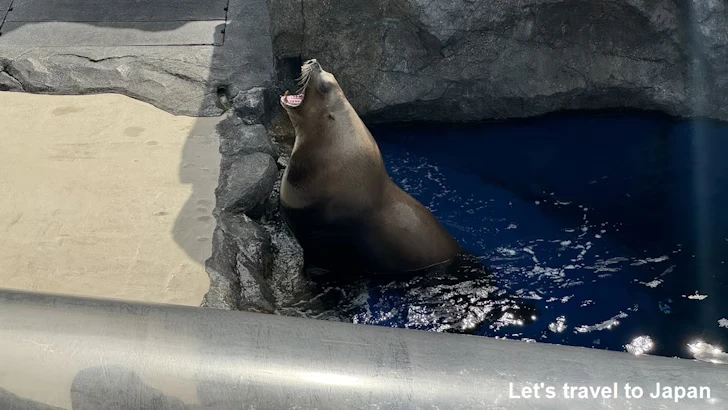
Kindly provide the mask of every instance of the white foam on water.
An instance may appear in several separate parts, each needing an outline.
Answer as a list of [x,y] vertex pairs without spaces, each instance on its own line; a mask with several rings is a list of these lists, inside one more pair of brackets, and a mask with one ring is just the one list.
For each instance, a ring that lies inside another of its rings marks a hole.
[[682,295],[682,297],[687,298],[693,300],[703,300],[707,298],[709,296],[707,295],[702,295],[695,291],[695,293],[691,295]]
[[638,356],[647,353],[654,348],[654,342],[649,336],[645,335],[646,336],[639,336],[634,339],[628,344],[624,346],[627,351],[631,354]]
[[586,333],[595,331],[608,330],[613,329],[611,328],[620,324],[618,319],[622,319],[628,317],[628,313],[621,312],[609,319],[597,324],[593,325],[583,325],[575,328],[574,333]]
[[720,364],[728,364],[728,354],[724,352],[721,348],[702,341],[697,341],[687,345],[690,352],[695,359],[706,362]]
[[655,258],[638,259],[637,261],[632,264],[632,266],[640,266],[649,263],[658,263],[663,262],[669,259],[669,257],[665,255]]
[[553,322],[548,325],[548,328],[551,332],[556,333],[560,333],[564,331],[567,327],[565,324],[566,321],[565,316],[560,316],[556,318],[556,322]]
[[649,282],[638,282],[641,284],[648,287],[653,288],[657,288],[663,281],[660,279],[655,279]]

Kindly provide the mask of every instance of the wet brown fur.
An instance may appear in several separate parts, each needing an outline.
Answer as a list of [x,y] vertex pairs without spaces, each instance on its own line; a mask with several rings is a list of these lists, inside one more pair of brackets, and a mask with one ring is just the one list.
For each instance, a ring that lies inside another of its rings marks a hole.
[[[303,69],[306,76],[304,86],[305,96],[299,107],[291,107],[281,102],[293,124],[296,132],[296,139],[289,165],[285,173],[281,190],[281,209],[287,222],[304,249],[304,256],[318,255],[317,265],[336,264],[334,260],[338,257],[343,265],[356,265],[365,271],[388,272],[414,271],[450,260],[462,251],[460,246],[429,210],[396,185],[386,172],[378,146],[371,134],[347,100],[332,74],[325,72],[315,60]],[[323,268],[346,268],[346,266],[319,266]]]

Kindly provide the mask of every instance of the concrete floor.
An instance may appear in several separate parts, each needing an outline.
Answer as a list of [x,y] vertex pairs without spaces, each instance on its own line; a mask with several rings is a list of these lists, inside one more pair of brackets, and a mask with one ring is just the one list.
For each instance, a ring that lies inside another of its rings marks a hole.
[[9,288],[198,306],[210,284],[203,266],[211,251],[211,239],[215,224],[212,212],[219,171],[218,141],[213,129],[220,118],[198,118],[174,116],[141,102],[119,95],[67,96],[44,96],[21,93],[0,92],[0,287]]

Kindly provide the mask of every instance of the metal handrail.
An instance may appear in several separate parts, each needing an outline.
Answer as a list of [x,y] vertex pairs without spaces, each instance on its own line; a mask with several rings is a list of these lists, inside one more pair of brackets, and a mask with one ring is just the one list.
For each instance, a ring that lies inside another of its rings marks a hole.
[[[260,314],[178,306],[148,304],[0,290],[0,408],[47,409],[47,405],[68,409],[365,409],[526,409],[727,408],[728,366],[673,358],[633,355],[602,350],[515,341]],[[703,386],[703,398],[651,398],[655,385],[676,387]],[[563,384],[599,389],[599,398],[584,399],[564,396]],[[644,388],[642,398],[626,398],[625,384]],[[617,398],[604,398],[605,388],[612,388],[617,385]],[[548,387],[554,387],[555,397],[549,398]]]

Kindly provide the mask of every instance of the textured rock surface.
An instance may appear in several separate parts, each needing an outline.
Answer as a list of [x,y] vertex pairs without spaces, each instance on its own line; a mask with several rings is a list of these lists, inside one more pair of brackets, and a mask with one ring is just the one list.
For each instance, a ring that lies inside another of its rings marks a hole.
[[206,263],[211,285],[201,306],[232,310],[236,309],[263,312],[280,312],[280,308],[294,303],[305,293],[306,281],[303,270],[303,252],[281,219],[278,209],[280,179],[287,162],[287,154],[290,148],[284,145],[274,147],[266,129],[260,122],[264,121],[266,93],[262,87],[246,92],[239,93],[233,101],[233,109],[228,112],[226,118],[218,124],[217,133],[220,139],[221,167],[220,184],[216,192],[217,202],[215,213],[218,224],[213,239],[213,255]]
[[0,68],[0,91],[23,91],[23,87],[21,83],[9,74],[7,72],[3,72]]
[[[222,140],[241,135],[240,128],[255,134],[254,138],[239,138],[238,144],[223,144],[230,149],[221,149],[224,164],[231,160],[229,177],[236,181],[247,180],[254,189],[243,189],[242,203],[250,204],[258,200],[258,207],[241,206],[225,210],[219,209],[226,199],[218,192],[218,226],[213,237],[213,255],[207,262],[207,269],[211,282],[211,288],[201,306],[232,310],[249,310],[261,312],[278,311],[280,307],[292,304],[306,292],[306,280],[303,270],[303,251],[281,219],[278,209],[280,179],[285,167],[287,156],[279,157],[277,163],[281,169],[274,163],[268,170],[272,157],[268,153],[272,148],[264,127],[257,125],[244,125],[237,116],[232,115],[226,120],[229,124],[218,128]],[[236,163],[252,158],[260,158],[260,164],[266,167],[265,177],[255,173],[236,172]],[[259,220],[253,220],[244,213],[248,207],[247,214],[254,214]],[[265,153],[247,153],[262,149]],[[267,196],[262,201],[260,195]]]
[[218,126],[217,130],[221,141],[220,150],[222,157],[220,185],[217,191],[217,207],[216,212],[218,227],[213,237],[213,255],[207,262],[207,269],[211,282],[211,288],[201,306],[233,310],[237,309],[267,312],[278,311],[280,307],[292,304],[306,291],[306,280],[303,270],[303,251],[286,227],[278,210],[280,179],[287,163],[289,147],[283,146],[274,148],[264,126],[257,124],[247,125],[238,110],[233,110]]
[[237,309],[262,312],[274,312],[275,299],[268,283],[271,272],[273,254],[271,248],[270,234],[258,224],[243,214],[235,214],[223,213],[218,220],[218,228],[213,246],[213,255],[206,264],[211,278],[211,290],[206,296],[202,306],[226,309]]
[[661,110],[673,115],[690,116],[698,115],[728,120],[728,6],[723,1],[673,0],[523,0],[467,1],[375,0],[364,2],[338,2],[307,0],[296,3],[284,0],[271,0],[271,29],[278,70],[293,70],[294,62],[314,57],[335,74],[354,107],[369,120],[433,120],[454,121],[528,116],[566,109],[634,108]]
[[[221,91],[231,98],[270,84],[273,72],[273,61],[266,0],[230,0],[227,13],[228,23],[225,28],[225,40],[222,46],[75,47],[72,43],[62,47],[32,47],[14,45],[0,38],[0,90],[26,91],[37,93],[59,94],[120,93],[148,102],[164,110],[178,115],[205,116],[220,115],[223,110],[219,103]],[[113,28],[109,27],[109,33],[113,36]]]
[[42,55],[33,54],[14,59],[7,64],[6,73],[11,75],[21,84],[24,91],[36,93],[71,94],[81,94],[111,92],[118,92],[138,99],[147,101],[161,108],[174,113],[212,115],[219,114],[220,110],[216,107],[217,95],[211,84],[207,83],[210,77],[209,62],[212,57],[212,53],[202,53],[190,59],[183,55],[169,55],[158,58],[136,54],[129,51],[129,55],[115,55],[107,57],[95,57],[70,52],[62,54]]
[[233,106],[235,110],[244,123],[251,124],[261,123],[265,113],[266,103],[265,99],[266,89],[262,87],[256,87],[240,92],[233,100]]
[[289,306],[296,303],[296,301],[306,297],[307,287],[307,281],[304,270],[303,250],[287,227],[280,214],[279,209],[280,187],[288,156],[282,155],[278,162],[281,168],[278,179],[268,201],[268,207],[263,227],[269,232],[271,239],[271,246],[273,257],[273,261],[270,281],[272,290],[278,307]]
[[[228,310],[240,310],[241,305],[240,296],[241,298],[239,280],[237,276],[221,272],[212,267],[209,261],[206,265],[206,270],[210,279],[210,288],[204,297],[200,306],[204,307]],[[232,266],[230,264],[232,273]]]
[[217,207],[222,211],[246,213],[253,217],[261,216],[266,202],[278,176],[278,170],[274,159],[268,154],[259,152],[240,157],[223,170],[221,168],[220,183],[216,191],[217,201]]
[[210,279],[210,289],[204,297],[201,306],[206,307],[229,310],[239,310],[241,305],[241,298],[240,281],[236,269],[236,259],[238,251],[238,245],[234,238],[226,234],[222,228],[218,216],[216,229],[213,235],[212,248],[212,255],[206,262],[206,270]]
[[277,154],[274,149],[265,127],[260,124],[246,125],[241,118],[236,115],[234,111],[229,111],[225,119],[220,122],[217,127],[217,132],[220,142],[220,152],[225,163],[222,168],[226,168],[235,160],[242,156],[257,153],[264,153],[269,155],[274,158],[277,158]]

